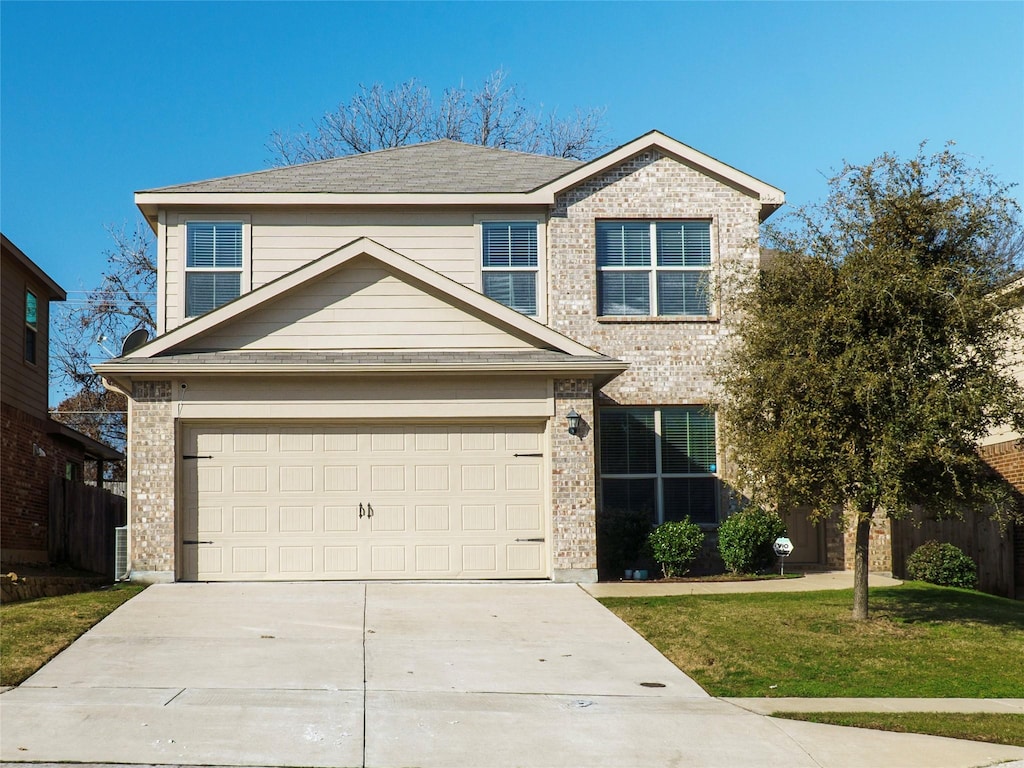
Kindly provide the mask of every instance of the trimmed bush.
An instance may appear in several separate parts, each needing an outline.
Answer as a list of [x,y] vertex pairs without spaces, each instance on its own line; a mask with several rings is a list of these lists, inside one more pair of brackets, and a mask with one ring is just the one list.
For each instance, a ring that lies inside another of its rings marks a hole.
[[704,533],[699,525],[687,518],[685,521],[665,522],[651,532],[648,541],[655,561],[661,565],[665,578],[684,575],[700,552],[704,538]]
[[776,559],[773,548],[776,539],[786,535],[786,527],[783,521],[777,513],[752,505],[732,515],[723,522],[718,531],[719,551],[727,570],[733,573],[747,573],[751,574],[771,569]]
[[909,579],[923,581],[938,585],[975,589],[977,582],[977,566],[973,560],[957,547],[951,544],[930,540],[921,545],[911,554],[906,563],[906,571]]

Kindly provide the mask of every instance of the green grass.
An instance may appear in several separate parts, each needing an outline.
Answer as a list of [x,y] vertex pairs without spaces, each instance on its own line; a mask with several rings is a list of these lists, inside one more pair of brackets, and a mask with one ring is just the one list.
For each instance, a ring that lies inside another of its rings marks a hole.
[[871,713],[859,712],[782,712],[773,714],[774,717],[837,725],[907,733],[916,733],[1015,746],[1024,746],[1024,714],[1000,713],[960,713],[904,712]]
[[0,605],[0,685],[18,685],[90,628],[127,600],[142,591],[143,586],[120,584],[107,589]]
[[821,592],[601,599],[602,603],[649,640],[663,654],[714,696],[757,697],[1024,697],[1024,604],[981,593],[913,582],[897,587],[871,589],[871,619],[860,623],[851,620],[852,590]]

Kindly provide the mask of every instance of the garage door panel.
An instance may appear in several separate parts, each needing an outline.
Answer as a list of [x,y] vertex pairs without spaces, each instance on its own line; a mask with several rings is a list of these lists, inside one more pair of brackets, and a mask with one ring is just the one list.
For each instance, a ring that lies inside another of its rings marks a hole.
[[420,532],[447,532],[451,530],[451,511],[449,505],[416,505],[415,510],[415,531]]
[[283,533],[313,533],[314,506],[282,506],[279,510],[279,531]]
[[406,467],[402,465],[372,465],[370,469],[370,481],[369,492],[406,491]]
[[481,504],[477,505],[462,505],[462,526],[463,530],[472,531],[492,531],[497,529],[497,523],[496,508],[494,505]]
[[358,530],[359,517],[357,505],[328,506],[324,507],[324,532],[329,533],[354,532]]
[[543,497],[543,458],[538,455],[515,457],[514,452],[541,453],[543,425],[481,426],[417,425],[410,428],[333,425],[193,425],[184,430],[185,451],[201,458],[184,462],[182,528],[182,578],[202,580],[429,578],[541,578],[548,575],[547,522]]

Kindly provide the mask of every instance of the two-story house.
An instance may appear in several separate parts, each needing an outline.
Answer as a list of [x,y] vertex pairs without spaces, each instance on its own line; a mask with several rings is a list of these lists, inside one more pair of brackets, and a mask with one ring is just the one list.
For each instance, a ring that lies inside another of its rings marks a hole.
[[85,466],[92,461],[98,465],[98,483],[102,485],[102,463],[124,459],[119,452],[50,418],[48,410],[48,380],[50,302],[66,300],[66,292],[27,255],[4,235],[0,235],[0,340],[0,463],[4,477],[0,485],[0,558],[6,564],[49,562],[55,532],[50,530],[51,514],[50,488],[53,477],[81,482]]
[[156,233],[159,268],[156,339],[96,369],[128,398],[132,577],[141,580],[515,578],[591,581],[597,578],[596,516],[599,507],[639,511],[653,523],[687,517],[713,527],[726,509],[715,415],[706,408],[712,384],[710,369],[718,341],[729,329],[729,307],[718,287],[726,275],[758,266],[758,225],[784,203],[784,192],[657,132],[651,132],[587,163],[442,141],[139,192],[135,200]]

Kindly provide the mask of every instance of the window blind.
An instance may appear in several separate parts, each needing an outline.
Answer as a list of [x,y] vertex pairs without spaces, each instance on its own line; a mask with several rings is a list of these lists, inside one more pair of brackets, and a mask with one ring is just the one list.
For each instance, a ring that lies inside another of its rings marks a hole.
[[709,298],[706,286],[708,281],[706,272],[663,271],[657,274],[658,294],[658,315],[709,315]]
[[656,472],[656,440],[653,409],[608,409],[601,412],[600,432],[601,442],[601,472],[611,474],[640,474]]
[[483,286],[485,295],[519,312],[529,315],[535,315],[537,311],[536,292],[536,280],[534,272],[483,272]]
[[651,256],[650,223],[645,221],[625,222],[601,222],[596,223],[597,257],[599,267],[651,266]]
[[189,222],[187,226],[187,257],[186,266],[196,268],[241,268],[243,263],[242,244],[242,225],[238,222]]
[[210,311],[240,296],[240,272],[193,272],[186,275],[186,314],[191,317],[200,315]]
[[538,261],[537,222],[486,222],[482,224],[483,234],[483,267],[537,267]]
[[661,413],[662,469],[664,473],[694,473],[715,472],[717,468],[716,459],[715,418],[713,413],[699,408],[664,408]]
[[658,266],[697,267],[709,266],[711,262],[710,231],[710,222],[690,221],[686,222],[659,222],[656,226]]

